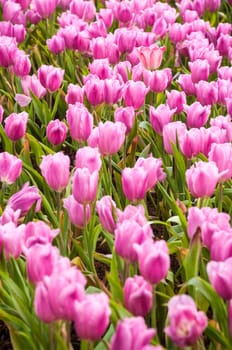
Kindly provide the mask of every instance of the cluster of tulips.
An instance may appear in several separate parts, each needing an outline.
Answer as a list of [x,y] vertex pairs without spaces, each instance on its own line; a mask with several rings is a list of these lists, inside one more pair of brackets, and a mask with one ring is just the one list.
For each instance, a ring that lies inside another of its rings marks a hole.
[[72,336],[74,329],[82,350],[128,350],[195,349],[232,349],[232,231],[231,222],[232,188],[232,47],[232,0],[182,0],[176,1],[132,0],[0,0],[0,136],[1,140],[0,167],[1,192],[0,197],[0,318],[9,328],[13,349],[76,349]]

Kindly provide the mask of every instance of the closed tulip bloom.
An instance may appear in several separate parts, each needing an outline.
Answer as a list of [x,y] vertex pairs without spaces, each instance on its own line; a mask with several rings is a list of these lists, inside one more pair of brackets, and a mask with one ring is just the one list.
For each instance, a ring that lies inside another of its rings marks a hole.
[[218,261],[224,261],[227,259],[232,257],[232,230],[227,230],[229,231],[218,231],[213,233],[211,241],[210,250],[210,256],[211,260]]
[[13,71],[17,76],[22,77],[28,75],[31,69],[31,65],[29,57],[23,52],[22,52],[19,50],[14,59]]
[[135,118],[135,112],[133,107],[119,107],[115,110],[114,115],[114,120],[117,121],[122,122],[126,127],[126,134],[130,133],[131,130],[133,126]]
[[144,79],[145,83],[150,89],[152,91],[157,93],[162,92],[167,88],[170,82],[169,79],[169,75],[167,70],[165,69],[161,70],[149,71],[144,71]]
[[88,168],[90,172],[91,173],[95,171],[99,171],[101,167],[102,163],[100,154],[97,148],[94,148],[87,146],[79,149],[78,150],[76,153],[75,160],[75,164],[76,168]]
[[154,329],[148,329],[143,317],[137,316],[139,317],[125,318],[118,322],[116,329],[111,341],[110,350],[117,350],[121,349],[134,350],[138,350],[142,349],[149,344],[151,340],[156,333]]
[[84,204],[90,203],[94,201],[96,197],[98,184],[98,179],[99,175],[97,170],[96,170],[91,173],[88,168],[77,168],[74,174],[73,179],[72,191],[74,197],[79,203]]
[[31,92],[40,99],[45,96],[46,92],[47,92],[45,88],[42,85],[36,75],[28,76],[30,75],[23,77],[21,81],[23,92],[29,97]]
[[150,70],[159,68],[159,67],[161,64],[163,57],[163,55],[166,49],[166,47],[159,47],[155,44],[148,47],[140,46],[142,47],[138,48],[138,55],[141,63],[143,64],[144,68],[148,69]]
[[135,108],[133,109],[137,109],[141,108],[145,101],[146,93],[147,95],[148,90],[143,82],[141,81],[133,82],[135,81],[129,80],[125,85],[123,92],[123,98],[125,102],[126,106],[131,106]]
[[182,91],[174,90],[169,91],[171,92],[166,91],[167,99],[167,101],[166,102],[170,109],[176,109],[176,113],[178,113],[182,112],[186,103],[186,94]]
[[64,70],[60,68],[52,66],[52,65],[46,66],[48,65],[42,65],[38,70],[38,77],[40,81],[44,88],[46,88],[48,91],[53,92],[57,91],[60,87],[62,83],[64,75]]
[[7,37],[9,36],[1,36],[0,39],[0,66],[4,67],[8,67],[12,65],[13,65],[15,55],[18,49],[17,47],[17,43],[15,38]]
[[151,154],[150,156],[146,158],[140,157],[136,160],[135,167],[143,167],[147,173],[147,189],[149,190],[153,188],[158,181],[164,181],[166,177],[166,175],[163,171],[162,166],[162,160],[159,158],[154,158]]
[[134,246],[136,242],[139,245],[148,240],[151,244],[152,235],[152,231],[150,225],[146,223],[145,225],[141,226],[135,221],[128,220],[124,220],[123,222],[117,224],[117,227],[115,231],[115,250],[119,256],[133,263],[137,261],[137,252]]
[[231,118],[228,114],[227,116],[218,116],[210,120],[210,124],[211,126],[215,126],[222,130],[225,130],[226,132],[225,138],[224,142],[228,142],[232,141],[232,129]]
[[213,82],[208,82],[201,80],[200,82],[195,85],[196,89],[196,93],[197,99],[202,105],[212,105],[217,103],[218,99],[218,90],[217,83]]
[[123,53],[131,53],[136,43],[136,32],[130,29],[124,28],[120,28],[115,31],[115,40],[120,52]]
[[34,7],[37,12],[41,18],[46,18],[50,17],[55,10],[57,5],[58,5],[58,0],[34,0]]
[[[79,337],[83,339],[94,341],[99,340],[104,334],[109,324],[111,311],[109,305],[109,300],[106,294],[102,293],[90,294],[86,294],[86,295],[83,301],[75,303],[75,310],[74,323],[75,329]],[[91,317],[88,316],[91,315]]]
[[113,104],[117,103],[120,99],[122,95],[122,86],[118,79],[114,79],[110,78],[112,79],[105,79],[104,82],[104,89],[103,93],[104,97],[104,102],[107,104]]
[[210,69],[210,67],[208,61],[205,59],[197,59],[193,62],[189,62],[189,66],[191,71],[191,78],[193,82],[193,83],[197,83],[201,80],[208,80]]
[[215,162],[219,171],[224,173],[220,179],[220,182],[224,182],[228,180],[232,177],[232,147],[231,143],[216,144],[216,143],[211,146],[211,150],[210,150],[208,159]]
[[26,266],[27,264],[27,275],[30,281],[35,284],[43,280],[44,276],[48,276],[52,274],[58,261],[60,257],[58,248],[53,246],[49,243],[45,244],[36,244],[31,247],[27,251],[26,255],[27,259]]
[[177,81],[180,85],[182,89],[185,93],[187,95],[195,95],[196,91],[196,89],[195,85],[192,81],[191,76],[190,74],[180,74],[180,75]]
[[23,186],[21,190],[13,194],[8,201],[7,207],[11,208],[16,211],[16,210],[20,209],[21,210],[20,217],[25,216],[30,209],[35,203],[35,212],[39,211],[41,207],[41,197],[39,194],[38,188],[34,186],[29,186],[28,182],[23,185]]
[[39,319],[46,323],[50,323],[56,320],[56,316],[53,312],[48,298],[48,294],[49,278],[45,276],[45,277],[42,281],[37,284],[35,289],[34,306],[35,312]]
[[194,197],[201,198],[208,197],[212,196],[216,188],[216,186],[219,180],[220,176],[218,169],[215,162],[211,161],[207,162],[199,161],[190,167],[186,172],[186,179],[189,191]]
[[177,143],[177,139],[178,137],[178,141],[181,145],[181,141],[185,133],[186,129],[186,125],[183,123],[179,121],[175,122],[171,122],[164,126],[163,129],[163,139],[165,151],[170,154],[173,154],[172,147],[172,143],[176,144]]
[[116,224],[115,220],[116,214],[116,205],[115,203],[110,196],[103,196],[100,200],[96,202],[96,210],[99,216],[99,219],[101,223],[103,228],[107,231],[111,233],[113,233],[116,228]]
[[200,337],[207,326],[207,318],[205,314],[201,311],[197,311],[196,305],[191,297],[187,295],[176,295],[169,300],[168,306],[168,310],[169,326],[165,328],[165,332],[172,340],[177,347],[183,348],[195,344]]
[[63,152],[58,152],[57,154],[44,156],[40,165],[41,172],[47,183],[52,189],[58,192],[60,192],[68,185],[70,172],[69,168],[70,166],[70,158],[62,153]]
[[86,296],[84,288],[86,283],[86,280],[83,274],[75,267],[68,267],[61,271],[57,269],[54,273],[46,279],[49,280],[48,291],[48,299],[52,310],[57,319],[68,320],[73,320],[76,314],[75,305],[77,302],[81,302],[85,300]]
[[25,135],[28,117],[28,113],[26,112],[22,112],[20,113],[13,113],[8,116],[5,120],[5,132],[8,137],[13,141],[16,141],[20,139]]
[[186,130],[184,134],[183,135],[180,145],[181,152],[183,153],[186,158],[190,159],[196,156],[203,151],[203,136],[201,130],[198,128],[193,128],[189,130]]
[[96,78],[98,77],[87,80],[87,81],[84,86],[84,90],[87,98],[90,103],[95,106],[96,105],[103,103],[104,99],[104,82],[98,78]]
[[148,189],[148,180],[147,171],[142,167],[135,167],[133,168],[124,168],[122,172],[122,185],[124,194],[130,201],[143,200]]
[[7,184],[11,184],[15,182],[18,177],[20,176],[22,169],[22,161],[15,156],[7,152],[4,152],[0,153],[0,181],[2,182],[6,182]]
[[201,237],[203,243],[210,251],[212,243],[212,238],[215,233],[219,231],[224,231],[231,232],[230,220],[230,216],[225,213],[219,213],[217,208],[212,208],[204,207],[200,209],[196,207],[190,207],[188,214],[188,234],[191,240],[199,227],[201,231]]
[[34,222],[30,222],[26,225],[25,230],[24,243],[24,247],[25,255],[28,248],[29,250],[33,245],[38,244],[44,244],[51,243],[56,235],[59,233],[59,229],[51,230],[51,228],[46,224],[42,221],[38,221]]
[[58,119],[57,119],[49,122],[46,129],[46,135],[50,143],[56,146],[64,142],[65,138],[66,138],[67,128],[64,122],[63,122]]
[[172,109],[171,110],[169,106],[162,104],[161,104],[156,108],[155,108],[152,106],[149,107],[149,115],[151,124],[156,133],[160,134],[161,135],[163,131],[164,126],[171,122],[174,114],[176,112],[176,108]]
[[96,16],[97,20],[99,19],[103,20],[106,27],[106,28],[110,28],[113,22],[114,18],[113,10],[110,8],[101,8],[97,14],[96,12]]
[[[85,224],[89,222],[91,213],[90,212],[90,207],[88,204],[86,207],[86,213],[84,213],[84,205],[76,201],[73,195],[70,195],[70,196],[64,199],[64,208],[67,210],[69,219],[70,219],[71,223],[77,227],[83,228]],[[85,221],[86,218],[86,222]]]
[[125,139],[126,128],[124,124],[120,122],[113,122],[107,121],[104,123],[100,122],[98,127],[99,131],[99,136],[98,147],[101,154],[105,156],[106,155],[112,155],[119,151]]
[[0,218],[0,223],[1,225],[5,225],[7,223],[11,222],[15,224],[16,226],[18,225],[18,221],[20,216],[20,209],[18,209],[15,211],[11,208],[7,206],[3,212],[1,217]]
[[64,38],[60,35],[54,35],[49,39],[47,39],[46,43],[48,47],[48,48],[52,53],[56,55],[65,50],[65,43]]
[[211,106],[203,106],[197,101],[188,106],[189,105],[184,105],[184,109],[187,114],[187,126],[190,128],[199,128],[205,125],[206,124],[211,112]]
[[147,224],[147,220],[145,215],[145,211],[143,205],[139,205],[135,206],[131,205],[127,205],[124,211],[117,210],[118,219],[118,223],[121,223],[126,220],[131,220],[137,222],[141,227]]
[[93,127],[93,118],[92,114],[89,113],[87,108],[83,105],[81,103],[77,103],[74,105],[69,105],[69,107],[67,111],[66,116],[69,127],[71,137],[75,140],[80,142],[82,141],[86,141],[90,135]]
[[76,0],[72,0],[70,4],[70,11],[77,16],[85,21],[92,21],[94,18],[96,14],[96,9],[94,4],[92,1]]
[[154,284],[158,284],[161,280],[165,278],[167,274],[170,267],[170,259],[169,252],[167,244],[164,240],[157,241],[155,242],[147,240],[141,245],[133,245],[137,253],[139,265],[139,269],[141,274],[149,283]]
[[217,292],[223,299],[228,300],[232,299],[232,287],[231,283],[232,275],[232,256],[224,261],[216,262],[218,261],[210,261],[207,265],[207,271],[209,278],[210,282],[213,286],[214,288]]
[[16,226],[13,222],[9,222],[4,225],[0,225],[0,251],[4,250],[4,252],[6,259],[8,259],[12,256],[15,260],[16,259],[21,255],[22,251],[24,236],[25,225],[21,225],[17,227]]
[[66,103],[69,104],[75,104],[76,102],[83,103],[84,101],[84,92],[83,88],[78,85],[75,85],[70,83],[68,86],[68,89],[67,94],[65,98]]
[[[89,63],[89,69],[91,74],[95,75],[101,79],[102,80],[108,79],[112,79],[113,77],[113,71],[111,67],[110,68],[108,59],[96,59],[91,63]],[[104,82],[105,84],[105,81]]]
[[124,295],[124,300],[126,308],[136,316],[145,316],[150,312],[152,305],[152,286],[141,276],[139,276],[135,275],[134,277],[130,277],[126,279],[125,284],[123,289]]

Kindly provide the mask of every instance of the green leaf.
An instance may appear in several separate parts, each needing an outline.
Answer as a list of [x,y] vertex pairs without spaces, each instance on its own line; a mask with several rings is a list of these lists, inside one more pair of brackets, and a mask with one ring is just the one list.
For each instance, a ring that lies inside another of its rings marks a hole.
[[110,273],[107,274],[107,279],[110,285],[110,289],[113,297],[115,301],[119,301],[123,302],[123,292],[120,279],[119,276],[119,271],[118,260],[119,258],[116,253],[114,249],[113,251],[111,263]]

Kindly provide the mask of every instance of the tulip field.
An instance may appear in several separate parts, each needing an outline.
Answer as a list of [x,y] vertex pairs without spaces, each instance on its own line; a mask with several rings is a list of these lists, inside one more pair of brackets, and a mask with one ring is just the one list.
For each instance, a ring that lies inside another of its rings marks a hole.
[[[0,281],[0,349],[30,350],[232,350],[232,65],[232,0],[226,0],[94,0],[0,0]],[[1,343],[1,329],[6,329],[10,348]]]

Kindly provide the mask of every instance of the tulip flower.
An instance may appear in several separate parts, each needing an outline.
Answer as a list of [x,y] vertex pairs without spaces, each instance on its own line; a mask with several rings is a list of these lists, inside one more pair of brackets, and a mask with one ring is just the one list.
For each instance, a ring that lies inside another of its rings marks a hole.
[[28,113],[26,112],[22,112],[17,114],[15,113],[10,114],[5,120],[5,130],[6,134],[12,141],[16,141],[20,139],[25,135],[27,124],[28,117]]
[[163,57],[163,55],[166,49],[166,47],[158,47],[158,46],[154,44],[149,47],[142,47],[138,48],[138,54],[140,61],[146,69],[150,70],[159,68],[159,67],[161,64]]
[[65,138],[66,138],[67,128],[64,122],[63,122],[58,119],[57,119],[49,122],[46,129],[46,135],[50,143],[56,146],[64,142]]
[[20,176],[22,169],[22,161],[13,155],[8,153],[9,152],[3,152],[1,153],[0,154],[0,181],[2,182],[6,182],[7,184],[11,184],[15,182],[18,177]]

